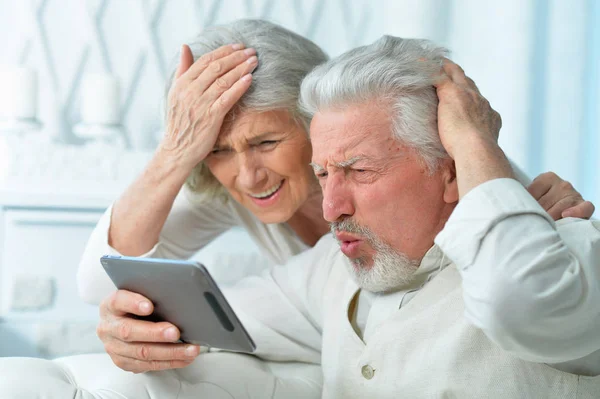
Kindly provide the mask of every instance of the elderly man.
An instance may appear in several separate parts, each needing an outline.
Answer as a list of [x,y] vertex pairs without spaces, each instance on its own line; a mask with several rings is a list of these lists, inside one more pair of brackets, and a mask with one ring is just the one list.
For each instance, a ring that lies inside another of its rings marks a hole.
[[[541,398],[600,397],[600,222],[569,218],[556,223],[513,177],[513,172],[497,141],[500,119],[459,67],[446,60],[439,76],[445,52],[427,42],[386,37],[373,44],[353,50],[316,69],[302,84],[302,102],[313,118],[310,131],[313,148],[313,167],[324,191],[323,212],[332,227],[333,236],[325,236],[314,249],[293,259],[294,265],[273,270],[267,280],[246,281],[234,295],[240,303],[239,310],[257,335],[259,353],[272,359],[317,351],[318,347],[312,327],[322,334],[322,360],[325,398],[408,397]],[[269,299],[273,310],[265,315],[256,304]],[[336,237],[342,251],[332,244]],[[298,320],[307,319],[303,329]]]

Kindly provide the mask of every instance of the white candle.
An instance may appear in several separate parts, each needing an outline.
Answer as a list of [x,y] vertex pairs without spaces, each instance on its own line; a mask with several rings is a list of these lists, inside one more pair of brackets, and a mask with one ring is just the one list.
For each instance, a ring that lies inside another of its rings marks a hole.
[[0,119],[33,119],[36,117],[37,105],[37,75],[35,70],[26,67],[10,66],[6,66],[0,69]]
[[82,95],[81,118],[84,123],[89,124],[93,124],[112,125],[120,123],[120,87],[118,79],[114,76],[107,74],[88,74],[84,79],[82,87]]

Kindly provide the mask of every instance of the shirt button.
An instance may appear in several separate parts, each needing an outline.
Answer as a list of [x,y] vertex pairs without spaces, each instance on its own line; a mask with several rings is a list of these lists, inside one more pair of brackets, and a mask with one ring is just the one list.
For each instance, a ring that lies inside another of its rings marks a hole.
[[369,365],[364,365],[361,370],[361,372],[364,378],[368,380],[372,379],[374,376],[374,374],[375,370]]

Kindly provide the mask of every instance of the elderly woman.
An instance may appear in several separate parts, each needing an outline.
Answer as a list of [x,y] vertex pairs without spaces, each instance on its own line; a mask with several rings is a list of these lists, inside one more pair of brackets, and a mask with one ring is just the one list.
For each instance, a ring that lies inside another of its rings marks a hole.
[[[297,103],[301,81],[313,68],[327,59],[326,55],[312,42],[279,26],[264,21],[240,20],[227,25],[206,29],[191,45],[182,47],[180,63],[168,90],[166,133],[147,168],[106,213],[94,231],[82,259],[78,276],[80,294],[88,302],[101,304],[101,319],[98,332],[112,361],[122,369],[136,372],[181,368],[190,365],[199,353],[199,347],[178,343],[179,331],[167,322],[153,323],[134,319],[129,315],[149,315],[153,305],[140,295],[115,289],[99,263],[99,257],[107,253],[149,257],[188,258],[220,234],[233,226],[243,226],[262,251],[273,263],[282,264],[292,256],[315,244],[330,229],[322,217],[320,188],[310,166],[311,148],[307,133],[309,121],[298,108]],[[590,216],[592,211],[575,191],[562,189],[561,180],[554,175],[545,175],[532,186],[532,192],[558,217],[568,207],[575,215]],[[306,378],[297,373],[278,388],[293,386],[286,393],[300,397],[318,396],[319,375],[309,370]],[[244,356],[221,353],[228,366],[238,364],[247,369],[251,361]],[[281,359],[318,362],[318,356],[314,359]],[[245,384],[236,377],[234,384]],[[259,363],[251,363],[252,367],[261,368]],[[246,378],[257,378],[250,372]]]
[[290,257],[315,244],[330,229],[322,217],[320,188],[310,166],[311,148],[307,132],[309,121],[298,109],[297,100],[301,81],[314,67],[328,59],[322,50],[312,42],[279,26],[264,21],[240,20],[228,25],[210,28],[201,33],[193,43],[182,47],[180,63],[168,91],[166,133],[146,169],[106,213],[93,233],[80,265],[78,278],[80,295],[88,302],[98,303],[115,289],[100,264],[97,257],[103,253],[187,259],[219,235],[234,226],[243,226],[262,251],[273,263],[282,264]]

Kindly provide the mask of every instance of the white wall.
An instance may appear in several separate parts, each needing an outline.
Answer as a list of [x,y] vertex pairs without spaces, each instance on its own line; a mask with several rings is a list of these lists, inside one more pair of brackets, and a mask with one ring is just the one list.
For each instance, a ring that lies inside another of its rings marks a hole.
[[332,57],[354,46],[371,42],[382,34],[430,38],[449,47],[454,57],[475,80],[494,106],[502,113],[504,123],[500,141],[510,156],[533,175],[551,168],[571,181],[590,198],[600,202],[599,162],[596,155],[599,149],[598,108],[600,40],[600,7],[595,0],[507,0],[502,2],[474,0],[179,0],[46,0],[20,1],[0,0],[0,64],[25,64],[37,68],[41,78],[40,118],[49,130],[58,103],[67,111],[67,129],[46,133],[73,139],[68,127],[79,121],[80,78],[90,72],[111,72],[121,80],[123,91],[122,114],[132,145],[136,148],[152,148],[161,125],[161,102],[164,81],[179,46],[208,24],[220,23],[243,17],[264,17],[316,40]]

